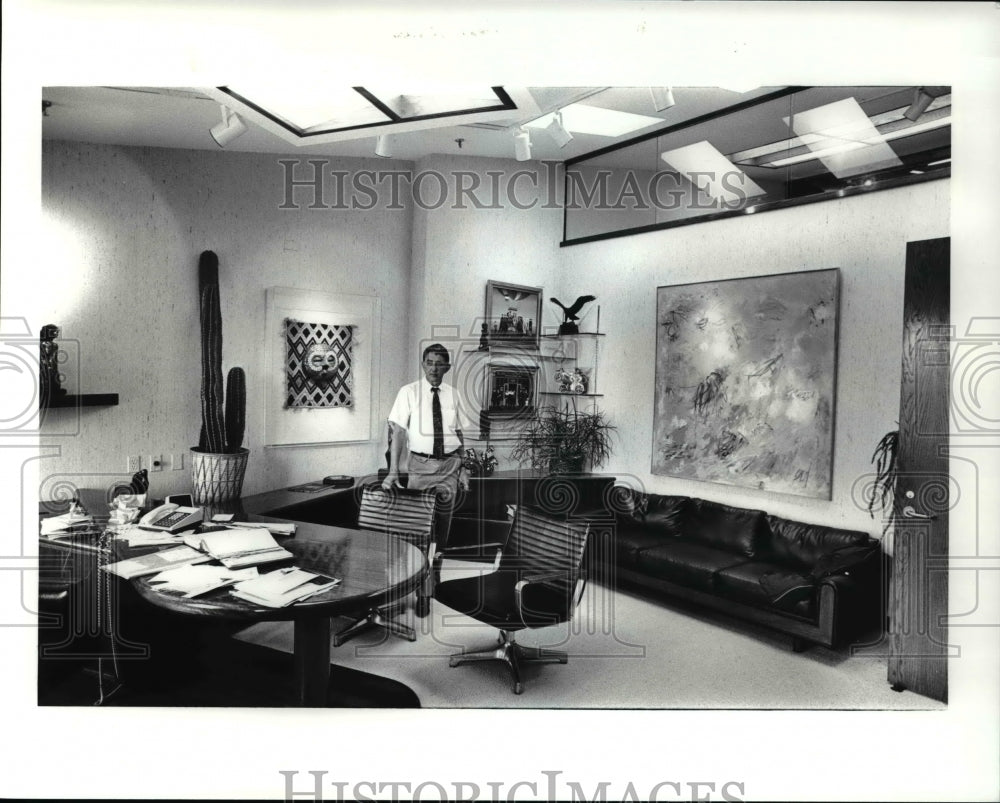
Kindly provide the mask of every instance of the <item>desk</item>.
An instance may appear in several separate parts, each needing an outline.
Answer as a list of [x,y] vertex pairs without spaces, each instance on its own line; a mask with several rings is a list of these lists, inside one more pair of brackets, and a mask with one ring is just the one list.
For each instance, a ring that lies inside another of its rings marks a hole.
[[[278,539],[294,555],[297,566],[342,579],[336,587],[305,601],[282,609],[262,608],[232,597],[225,588],[190,600],[154,590],[143,577],[127,582],[96,569],[106,552],[96,534],[57,539],[39,538],[47,573],[71,589],[65,608],[71,621],[65,640],[41,649],[40,662],[48,655],[65,665],[67,656],[82,659],[107,657],[147,659],[149,650],[143,642],[143,623],[151,612],[141,599],[164,612],[159,619],[170,618],[168,612],[203,621],[208,626],[216,622],[250,623],[267,620],[290,620],[295,623],[294,666],[297,701],[300,705],[325,706],[330,675],[330,620],[332,616],[357,613],[372,606],[392,601],[419,587],[427,569],[425,556],[413,545],[380,533],[309,523],[299,523],[295,537]],[[302,496],[285,492],[273,492],[246,499],[247,505],[238,504],[239,518],[263,521],[273,518],[250,511],[263,510]],[[131,548],[116,540],[111,559],[123,559],[166,547]],[[111,619],[112,608],[117,617],[130,612],[128,631],[134,641],[121,637]],[[86,505],[94,512],[101,510],[101,503],[81,493]],[[57,512],[46,505],[43,515]],[[130,604],[123,597],[140,597]],[[114,651],[106,646],[113,641]]]
[[182,615],[248,622],[290,620],[294,622],[295,671],[299,705],[305,706],[325,706],[330,675],[330,617],[352,613],[398,599],[419,587],[426,570],[426,559],[420,550],[405,541],[376,532],[300,523],[296,537],[281,542],[295,557],[295,566],[342,579],[337,586],[307,600],[277,609],[256,606],[229,594],[227,588],[194,598],[186,598],[156,590],[144,576],[131,581],[139,594],[150,603]]

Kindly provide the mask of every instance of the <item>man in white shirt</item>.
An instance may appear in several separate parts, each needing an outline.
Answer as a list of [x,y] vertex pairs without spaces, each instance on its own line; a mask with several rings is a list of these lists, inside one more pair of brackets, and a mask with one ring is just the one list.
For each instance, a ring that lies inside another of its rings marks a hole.
[[419,490],[433,488],[437,490],[439,514],[436,521],[436,538],[439,549],[446,545],[451,522],[451,515],[460,485],[466,491],[469,486],[469,474],[463,465],[464,439],[460,422],[461,402],[456,389],[441,382],[451,367],[449,351],[442,345],[437,342],[424,349],[421,362],[425,378],[404,386],[399,391],[388,418],[393,439],[389,451],[389,471],[382,484],[386,489],[399,485],[399,473],[404,444],[409,448],[408,487]]

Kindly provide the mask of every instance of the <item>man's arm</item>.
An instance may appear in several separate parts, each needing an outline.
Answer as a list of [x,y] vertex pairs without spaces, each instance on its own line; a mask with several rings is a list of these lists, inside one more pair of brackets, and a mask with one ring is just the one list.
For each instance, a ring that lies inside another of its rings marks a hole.
[[389,466],[388,473],[382,484],[384,488],[389,489],[395,486],[400,487],[399,476],[399,467],[401,460],[403,448],[406,437],[406,430],[394,422],[390,421],[389,425],[392,435],[392,441],[389,452]]

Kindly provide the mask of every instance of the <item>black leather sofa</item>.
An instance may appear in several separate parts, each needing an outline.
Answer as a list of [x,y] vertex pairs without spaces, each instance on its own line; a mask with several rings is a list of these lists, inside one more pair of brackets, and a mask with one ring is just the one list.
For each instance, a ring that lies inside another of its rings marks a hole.
[[798,522],[752,510],[696,498],[642,493],[616,486],[612,504],[615,526],[607,529],[601,542],[592,545],[591,556],[606,583],[673,596],[792,635],[794,649],[799,652],[811,643],[835,648],[879,625],[883,608],[883,562],[880,543],[866,533]]

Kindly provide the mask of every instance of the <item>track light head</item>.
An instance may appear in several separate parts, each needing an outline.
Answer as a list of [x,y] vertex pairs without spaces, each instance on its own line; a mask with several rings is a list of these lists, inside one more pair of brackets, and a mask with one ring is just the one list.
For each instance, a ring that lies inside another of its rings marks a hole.
[[552,121],[546,126],[546,130],[560,149],[570,142],[573,138],[572,134],[564,127],[561,112],[556,112],[553,116]]
[[916,88],[913,101],[904,114],[904,118],[914,123],[921,117],[935,99],[950,92],[950,87],[946,86],[922,86]]
[[676,105],[672,87],[649,87],[653,107],[656,112],[662,112]]
[[384,158],[390,158],[392,155],[392,151],[390,137],[386,134],[382,134],[377,137],[375,149],[375,155]]
[[216,125],[210,129],[211,135],[218,145],[223,148],[247,131],[247,127],[240,117],[224,105],[220,106],[222,114],[222,122]]
[[529,132],[520,127],[514,134],[515,157],[517,161],[526,161],[531,159],[531,144]]

